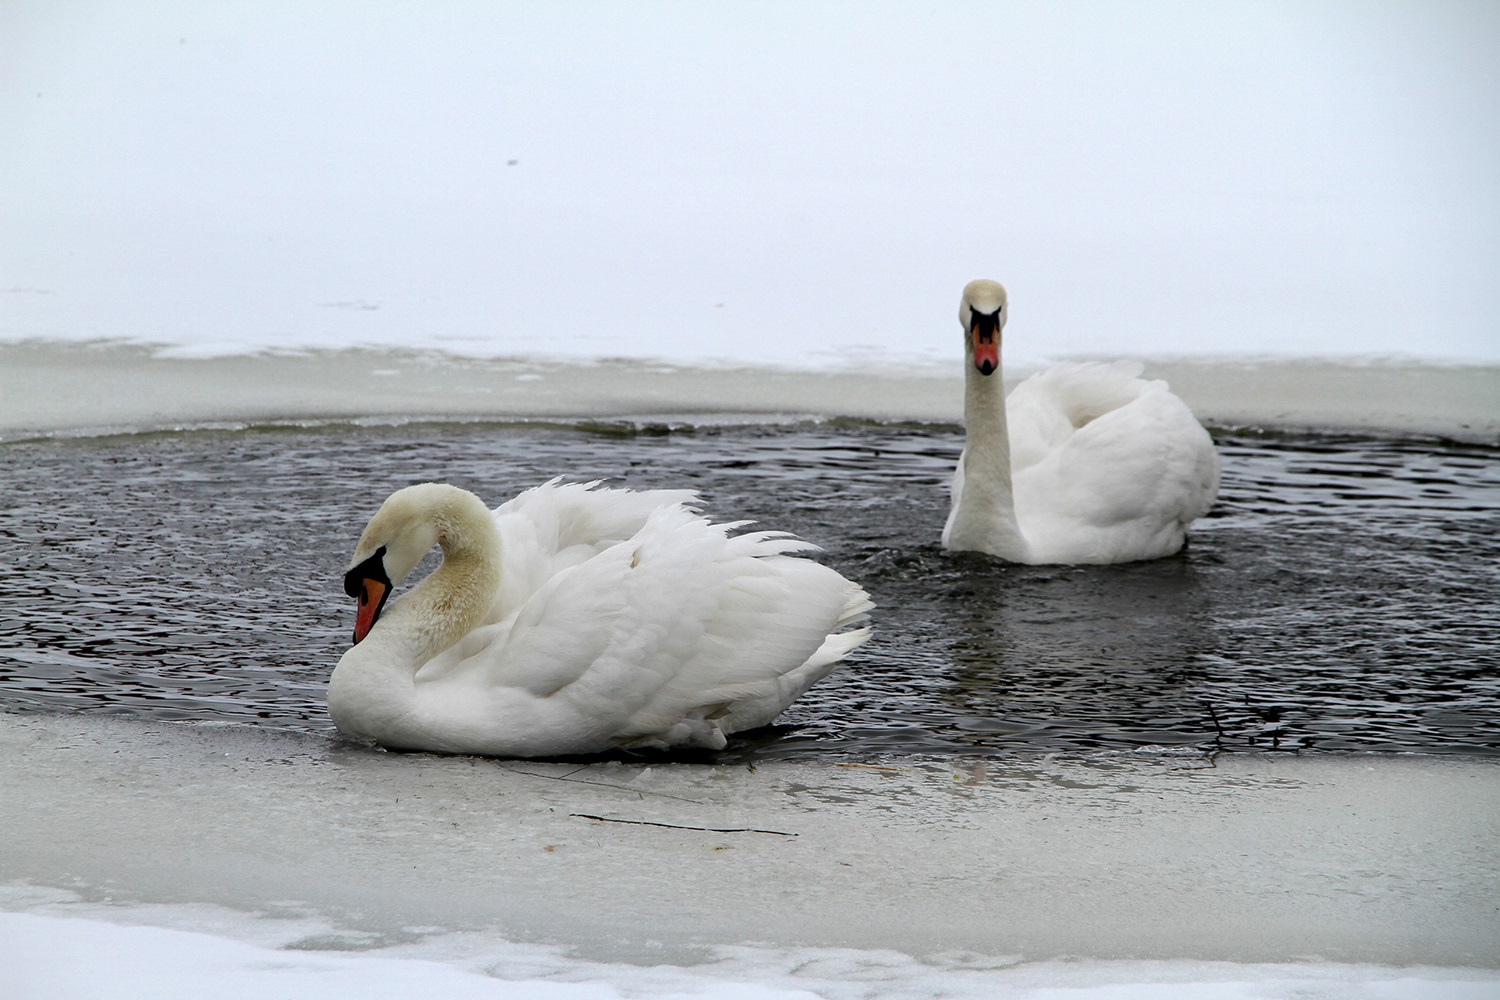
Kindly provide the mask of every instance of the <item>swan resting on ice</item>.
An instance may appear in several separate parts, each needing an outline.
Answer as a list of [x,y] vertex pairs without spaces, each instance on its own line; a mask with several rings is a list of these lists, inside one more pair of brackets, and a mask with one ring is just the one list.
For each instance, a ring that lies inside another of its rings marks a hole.
[[[766,725],[870,635],[868,627],[853,628],[873,606],[864,590],[824,565],[799,556],[817,548],[777,531],[731,534],[748,522],[713,524],[697,513],[692,491],[633,491],[551,481],[490,511],[473,492],[430,482],[401,489],[386,499],[359,539],[344,589],[359,601],[354,641],[329,678],[328,708],[340,731],[394,749],[522,757],[584,754],[634,748],[724,747],[727,734]],[[436,544],[443,552],[442,564],[397,601],[386,599]]]
[[1160,558],[1181,550],[1190,524],[1209,510],[1217,494],[1221,464],[1210,437],[1188,408],[1161,380],[1142,380],[1139,362],[1060,363],[1027,379],[1005,398],[1000,361],[1001,332],[1007,319],[1007,295],[1000,283],[980,279],[965,286],[958,316],[965,332],[965,447],[953,479],[952,507],[941,537],[945,548],[985,552],[1019,564],[1103,564]]

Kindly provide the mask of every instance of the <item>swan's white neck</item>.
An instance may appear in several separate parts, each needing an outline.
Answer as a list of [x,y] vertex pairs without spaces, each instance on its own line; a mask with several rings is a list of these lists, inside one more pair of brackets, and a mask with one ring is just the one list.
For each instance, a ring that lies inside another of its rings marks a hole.
[[465,636],[480,623],[493,602],[499,587],[498,539],[487,549],[458,547],[442,536],[443,560],[436,570],[420,582],[402,599],[396,602],[372,630],[366,641],[400,642],[408,651],[412,671]]
[[1026,562],[1029,550],[1017,520],[1012,486],[1011,455],[1003,374],[999,367],[989,375],[984,375],[966,358],[965,403],[966,444],[962,459],[962,479],[944,542],[952,549],[983,551],[1016,562]]
[[499,537],[487,508],[469,493],[432,511],[444,561],[402,598],[393,601],[364,639],[346,652],[331,675],[328,696],[329,710],[340,729],[355,735],[377,736],[375,729],[412,717],[417,707],[416,673],[427,662],[462,639],[483,621],[501,586]]

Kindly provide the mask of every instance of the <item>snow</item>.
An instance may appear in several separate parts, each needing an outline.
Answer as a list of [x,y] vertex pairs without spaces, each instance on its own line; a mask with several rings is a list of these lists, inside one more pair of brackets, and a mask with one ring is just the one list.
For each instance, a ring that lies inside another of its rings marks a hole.
[[612,1000],[620,994],[606,987],[502,982],[438,963],[272,950],[204,934],[30,915],[0,914],[0,934],[8,952],[5,974],[15,997],[90,1000],[107,996],[116,1000],[170,1000],[211,996],[228,1000],[262,1000],[266,997],[381,1000],[436,995],[458,1000],[502,1000],[525,997],[545,1000]]
[[403,1000],[418,996],[442,996],[448,1000],[825,1000],[938,997],[954,1000],[1429,1000],[1491,1000],[1500,995],[1500,974],[1485,971],[1305,963],[1259,965],[1195,962],[1047,962],[986,968],[983,962],[939,968],[899,955],[807,950],[788,953],[746,948],[727,950],[711,971],[669,967],[592,964],[494,939],[459,965],[433,960],[267,947],[230,938],[154,926],[0,911],[0,981],[9,996],[31,1000],[193,1000],[208,996],[230,1000]]
[[[1500,995],[1496,792],[1500,765],[1481,759],[1356,755],[1207,757],[1159,752],[997,762],[905,761],[872,767],[767,762],[748,768],[516,762],[379,753],[320,737],[238,727],[142,723],[119,718],[0,715],[0,976],[31,976],[28,997],[243,995],[334,996],[428,980],[460,996],[504,996],[512,984],[549,983],[564,997],[754,996],[881,997],[1472,997]],[[747,826],[789,835],[718,832]]]

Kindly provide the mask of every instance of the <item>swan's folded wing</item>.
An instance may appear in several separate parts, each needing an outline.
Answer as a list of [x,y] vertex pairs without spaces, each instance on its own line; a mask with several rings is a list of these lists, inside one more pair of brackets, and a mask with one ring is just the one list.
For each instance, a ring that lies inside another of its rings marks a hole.
[[698,498],[691,490],[659,490],[639,491],[599,488],[598,482],[567,484],[555,479],[518,495],[493,511],[500,538],[503,567],[501,590],[489,620],[498,622],[509,618],[546,583],[565,570],[584,564],[612,546],[637,535],[657,510],[676,507],[692,508]]
[[862,619],[871,605],[863,591],[828,567],[794,555],[809,548],[802,542],[768,532],[729,537],[716,536],[721,528],[700,524],[700,555],[681,545],[663,546],[659,552],[643,552],[640,568],[664,581],[695,573],[694,584],[706,597],[685,617],[667,605],[645,612],[645,601],[657,587],[643,573],[642,612],[667,629],[676,639],[661,657],[643,668],[655,673],[655,690],[641,698],[619,740],[658,746],[686,742],[712,747],[723,746],[723,734],[767,723],[869,633],[830,639],[830,632]]
[[[1029,538],[1057,549],[1059,561],[1113,561],[1116,549],[1161,554],[1178,548],[1187,525],[1207,511],[1218,492],[1219,460],[1211,439],[1185,404],[1160,381],[1142,382],[1139,397],[1080,426],[1063,444],[1029,466],[1015,471],[1015,496],[1018,517]],[[1097,543],[1090,535],[1091,528],[1099,531]]]
[[602,540],[619,541],[635,536],[658,509],[676,506],[695,507],[698,495],[692,490],[635,490],[601,487],[600,482],[566,483],[557,478],[524,492],[494,510],[497,521],[511,515],[526,518],[536,523],[558,552],[575,545],[595,545]]
[[1007,397],[1007,420],[1012,453],[1012,469],[1019,472],[1042,462],[1065,446],[1080,429],[1108,413],[1126,406],[1136,400],[1150,383],[1139,378],[1143,368],[1136,360],[1106,362],[1059,363],[1024,380]]
[[[723,744],[723,732],[769,720],[859,641],[842,637],[820,657],[831,631],[862,616],[870,604],[862,591],[825,566],[783,554],[806,549],[804,543],[767,533],[727,537],[725,525],[712,525],[680,507],[659,509],[638,535],[561,574],[538,590],[522,607],[506,639],[484,657],[490,661],[487,685],[502,690],[509,709],[526,714],[526,728],[555,731],[567,745],[533,752],[568,753],[607,732],[612,745]],[[786,679],[816,660],[814,671]]]

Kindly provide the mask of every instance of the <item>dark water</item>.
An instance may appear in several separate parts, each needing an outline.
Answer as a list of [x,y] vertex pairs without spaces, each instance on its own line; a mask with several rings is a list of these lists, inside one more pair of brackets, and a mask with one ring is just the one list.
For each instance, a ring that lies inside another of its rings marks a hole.
[[879,605],[877,637],[783,717],[783,725],[737,742],[723,757],[1035,752],[1168,746],[1229,750],[1403,750],[1500,754],[1500,452],[1476,446],[1344,438],[1220,436],[1225,478],[1220,501],[1182,556],[1150,563],[1096,568],[1012,567],[980,555],[946,553],[936,545],[961,436],[954,428],[814,425],[644,433],[491,424],[187,433],[0,446],[0,709],[123,713],[158,720],[221,720],[331,733],[322,698],[327,676],[346,644],[353,613],[339,580],[359,529],[389,491],[417,480],[444,479],[473,489],[492,504],[558,473],[639,487],[694,486],[717,519],[751,518],[823,544],[828,562],[865,585]]

